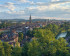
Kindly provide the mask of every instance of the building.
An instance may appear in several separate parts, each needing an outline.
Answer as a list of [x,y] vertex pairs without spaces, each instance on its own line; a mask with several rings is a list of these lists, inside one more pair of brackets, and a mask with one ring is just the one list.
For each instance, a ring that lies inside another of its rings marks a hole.
[[31,25],[32,21],[31,16],[30,14],[29,22]]

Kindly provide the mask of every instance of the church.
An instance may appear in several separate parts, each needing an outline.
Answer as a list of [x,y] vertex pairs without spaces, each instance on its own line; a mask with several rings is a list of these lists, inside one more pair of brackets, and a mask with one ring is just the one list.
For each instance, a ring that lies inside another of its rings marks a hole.
[[31,15],[30,14],[29,22],[31,25],[32,21]]

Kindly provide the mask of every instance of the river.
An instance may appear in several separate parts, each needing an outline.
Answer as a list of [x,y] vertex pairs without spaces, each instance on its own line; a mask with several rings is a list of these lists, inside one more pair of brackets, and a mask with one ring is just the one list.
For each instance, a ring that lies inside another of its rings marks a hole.
[[64,33],[60,33],[56,38],[56,39],[63,38],[61,37],[65,38],[67,34],[67,32],[62,32]]

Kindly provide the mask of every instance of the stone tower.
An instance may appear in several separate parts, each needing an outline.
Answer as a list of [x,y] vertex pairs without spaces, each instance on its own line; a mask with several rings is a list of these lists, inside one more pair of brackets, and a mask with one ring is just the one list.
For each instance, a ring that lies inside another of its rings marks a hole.
[[29,23],[32,23],[31,15],[30,14]]

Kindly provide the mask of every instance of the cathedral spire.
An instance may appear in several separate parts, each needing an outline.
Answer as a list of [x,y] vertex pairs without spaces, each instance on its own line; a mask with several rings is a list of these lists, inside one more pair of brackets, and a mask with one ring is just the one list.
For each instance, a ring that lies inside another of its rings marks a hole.
[[32,23],[31,15],[30,13],[29,23]]

